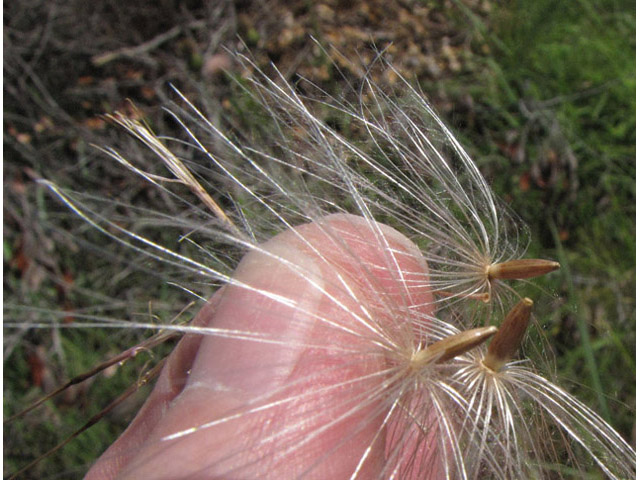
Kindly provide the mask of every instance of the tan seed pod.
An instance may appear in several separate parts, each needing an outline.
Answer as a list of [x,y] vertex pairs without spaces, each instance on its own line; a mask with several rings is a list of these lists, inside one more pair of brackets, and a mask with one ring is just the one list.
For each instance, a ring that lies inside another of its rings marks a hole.
[[413,355],[411,363],[414,368],[420,368],[432,362],[441,363],[447,361],[476,347],[485,341],[497,332],[498,328],[494,326],[488,326],[467,330],[450,336],[438,341],[419,351]]
[[489,345],[487,353],[483,361],[484,365],[493,370],[497,371],[514,356],[521,344],[529,323],[533,302],[530,298],[524,298],[510,310],[501,326]]
[[489,280],[500,279],[500,280],[509,279],[524,279],[531,278],[543,275],[558,269],[560,265],[558,262],[540,259],[519,259],[490,265],[487,269],[487,276]]

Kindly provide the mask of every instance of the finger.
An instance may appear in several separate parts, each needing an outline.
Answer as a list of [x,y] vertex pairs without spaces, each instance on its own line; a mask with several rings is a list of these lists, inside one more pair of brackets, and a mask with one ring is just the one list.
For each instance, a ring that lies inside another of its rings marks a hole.
[[[120,470],[128,464],[149,437],[151,433],[166,411],[171,403],[182,390],[186,384],[188,373],[191,368],[203,336],[199,334],[186,334],[171,353],[151,393],[140,410],[125,431],[102,455],[89,471],[84,480],[106,480],[115,478]],[[200,311],[190,324],[197,326],[206,326],[212,317],[223,289],[218,291]]]
[[[385,438],[380,428],[385,406],[367,400],[367,393],[375,390],[381,378],[367,378],[384,369],[384,354],[374,344],[399,323],[394,315],[394,306],[431,305],[431,293],[423,280],[427,269],[416,248],[405,238],[391,229],[352,216],[334,215],[317,224],[306,225],[280,235],[244,258],[234,276],[236,286],[227,286],[215,309],[207,308],[208,324],[223,332],[233,332],[232,338],[204,337],[196,348],[183,348],[184,355],[168,365],[175,372],[186,372],[185,366],[191,366],[184,390],[170,389],[173,375],[166,375],[161,400],[148,408],[145,422],[138,422],[142,433],[131,433],[119,448],[104,455],[119,453],[120,458],[111,461],[114,473],[120,467],[122,478],[175,478],[227,476],[287,478],[308,474],[320,478],[347,478],[357,470],[366,479],[384,462]],[[251,332],[253,339],[244,338],[240,332]],[[147,441],[135,444],[145,436]]]

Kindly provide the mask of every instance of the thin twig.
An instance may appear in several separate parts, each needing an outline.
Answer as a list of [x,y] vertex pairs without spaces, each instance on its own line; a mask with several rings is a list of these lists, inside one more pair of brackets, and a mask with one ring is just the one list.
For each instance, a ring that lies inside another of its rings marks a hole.
[[43,454],[10,476],[9,480],[17,479],[21,474],[30,469],[42,460],[61,449],[107,415],[111,411],[144,386],[154,379],[161,371],[168,356],[161,360],[151,369],[144,374],[142,378],[132,385],[123,393],[98,413],[92,417],[78,430],[71,435],[66,439],[47,452]]
[[115,60],[122,58],[133,58],[149,52],[157,48],[164,43],[176,37],[182,33],[183,29],[192,28],[197,28],[203,26],[204,22],[200,21],[196,21],[184,26],[178,25],[148,41],[134,47],[125,47],[114,51],[108,52],[93,56],[91,60],[94,66],[102,66]]
[[71,386],[80,383],[113,365],[117,364],[121,364],[133,358],[142,351],[149,350],[162,343],[179,336],[181,334],[174,332],[159,332],[159,333],[139,344],[126,350],[91,369],[73,378],[21,411],[4,420],[3,424],[11,423],[14,419],[24,415]]

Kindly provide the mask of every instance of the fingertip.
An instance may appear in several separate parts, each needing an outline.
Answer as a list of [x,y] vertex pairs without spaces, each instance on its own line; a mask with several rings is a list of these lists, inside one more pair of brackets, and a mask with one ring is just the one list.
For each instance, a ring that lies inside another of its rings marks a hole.
[[386,329],[407,321],[406,309],[417,303],[430,305],[426,263],[415,245],[394,229],[357,217],[340,213],[283,233],[245,255],[208,322],[213,334],[203,337],[183,390],[169,404],[142,448],[121,473],[124,478],[141,478],[148,474],[158,478],[188,478],[192,475],[291,478],[311,472],[318,478],[342,478],[358,471],[366,477],[375,475],[385,458],[384,430],[381,426],[386,410],[381,398],[366,398],[379,387],[380,379],[374,375],[384,369],[385,357],[378,344]]

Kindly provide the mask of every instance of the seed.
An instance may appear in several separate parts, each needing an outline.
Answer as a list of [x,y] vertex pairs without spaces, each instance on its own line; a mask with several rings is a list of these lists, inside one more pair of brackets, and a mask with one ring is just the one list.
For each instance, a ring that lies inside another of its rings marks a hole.
[[483,360],[484,365],[493,370],[497,371],[514,356],[521,344],[528,326],[533,302],[530,298],[524,298],[510,310],[501,326],[489,345],[487,354]]
[[494,325],[487,327],[482,327],[468,330],[449,336],[430,345],[426,348],[420,350],[413,355],[411,360],[412,366],[416,369],[420,368],[432,362],[442,363],[466,352],[474,348],[482,343],[497,332],[499,330]]
[[561,266],[558,262],[540,259],[519,259],[490,265],[487,269],[487,276],[489,280],[498,279],[525,279],[540,276],[555,270]]

